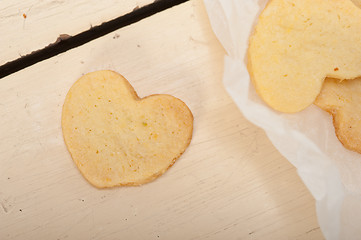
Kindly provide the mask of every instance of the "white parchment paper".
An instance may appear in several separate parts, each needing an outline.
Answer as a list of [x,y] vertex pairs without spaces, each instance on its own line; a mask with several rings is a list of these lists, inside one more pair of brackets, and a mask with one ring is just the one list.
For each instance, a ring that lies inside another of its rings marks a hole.
[[249,77],[246,66],[246,55],[249,37],[258,16],[266,4],[268,0],[204,0],[213,30],[226,51],[223,81],[226,89],[247,119],[264,130],[274,145],[297,169],[300,176],[316,200],[317,215],[321,229],[326,239],[361,239],[361,155],[345,149],[336,137],[331,116],[314,105],[299,113],[293,114],[285,114],[274,111],[264,104],[255,91]]

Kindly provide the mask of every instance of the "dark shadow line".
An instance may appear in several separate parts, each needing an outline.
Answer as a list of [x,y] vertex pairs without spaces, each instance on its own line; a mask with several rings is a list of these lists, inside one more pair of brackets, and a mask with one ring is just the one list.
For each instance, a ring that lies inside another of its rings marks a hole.
[[167,9],[190,0],[155,0],[155,2],[140,8],[135,9],[129,13],[104,23],[98,26],[92,27],[90,29],[73,36],[61,35],[56,42],[49,45],[42,49],[36,51],[12,61],[6,63],[0,66],[0,79],[4,77],[42,61],[74,48],[78,47],[86,43],[110,33],[116,30],[134,23]]

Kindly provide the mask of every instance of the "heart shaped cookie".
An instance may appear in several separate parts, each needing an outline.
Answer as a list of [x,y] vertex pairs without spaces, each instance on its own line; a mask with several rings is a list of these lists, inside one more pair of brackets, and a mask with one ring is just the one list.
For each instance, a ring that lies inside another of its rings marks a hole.
[[333,116],[333,122],[336,134],[341,143],[348,149],[361,153],[361,87],[361,78],[347,81],[342,81],[335,79],[328,78],[325,81],[321,92],[315,101],[315,105],[328,112]]
[[283,112],[291,113],[300,111],[312,104],[321,90],[323,82],[326,77],[341,79],[352,79],[361,76],[361,9],[349,0],[271,0],[260,16],[249,44],[248,55],[248,69],[256,90],[263,100],[273,109]]
[[65,143],[75,163],[85,178],[93,185],[100,188],[127,185],[138,185],[146,183],[160,176],[176,161],[189,145],[192,137],[193,123],[193,117],[191,111],[181,100],[169,95],[153,95],[140,99],[128,81],[119,74],[111,71],[98,71],[84,75],[72,86],[67,95],[64,103],[62,115],[62,127]]

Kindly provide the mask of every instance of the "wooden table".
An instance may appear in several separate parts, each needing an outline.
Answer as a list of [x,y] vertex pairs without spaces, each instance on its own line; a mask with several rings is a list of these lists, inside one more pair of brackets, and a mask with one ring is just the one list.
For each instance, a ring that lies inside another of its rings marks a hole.
[[[0,126],[0,239],[219,239],[323,239],[316,218],[314,200],[299,178],[295,169],[272,145],[263,132],[245,119],[225,91],[222,84],[223,59],[225,52],[211,30],[203,2],[199,0],[192,0],[165,10],[78,47],[38,63],[1,79]],[[171,94],[183,100],[191,109],[195,117],[193,139],[188,149],[172,168],[154,182],[138,187],[124,187],[102,190],[94,188],[83,179],[69,155],[63,141],[60,122],[62,105],[67,92],[76,79],[85,73],[102,69],[110,69],[125,75],[141,97],[156,93]],[[3,0],[1,4],[0,15],[1,48],[0,65],[42,48],[55,41],[60,34],[73,35],[149,4],[152,0],[70,1],[65,0],[49,1],[34,0],[22,1]]]

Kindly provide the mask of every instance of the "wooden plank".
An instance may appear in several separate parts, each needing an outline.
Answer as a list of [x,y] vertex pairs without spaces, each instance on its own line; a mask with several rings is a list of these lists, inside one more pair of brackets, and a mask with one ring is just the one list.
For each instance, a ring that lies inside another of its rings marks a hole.
[[29,0],[21,1],[5,0],[1,2],[0,15],[0,46],[1,52],[0,65],[36,50],[43,48],[49,44],[54,43],[61,34],[73,35],[86,30],[93,26],[99,25],[102,23],[131,12],[133,9],[141,7],[153,2],[153,0],[110,0],[106,1],[86,0],[77,1],[63,0],[46,1],[38,0]]
[[[297,175],[295,168],[275,150],[261,129],[251,124],[243,117],[222,86],[223,57],[225,53],[211,30],[202,1],[195,0],[170,9],[53,58],[44,61],[1,80],[0,129],[0,239],[207,239],[323,239],[315,215],[314,200]],[[194,135],[190,146],[172,168],[154,182],[138,187],[115,188],[104,190],[95,189],[85,181],[73,163],[63,142],[60,123],[62,105],[67,91],[77,78],[85,73],[101,69],[111,69],[123,74],[130,82],[141,97],[156,93],[171,94],[183,100],[191,109],[195,118]]]

